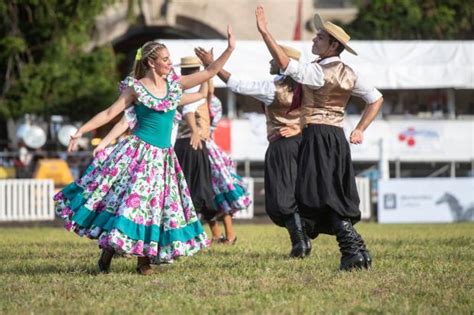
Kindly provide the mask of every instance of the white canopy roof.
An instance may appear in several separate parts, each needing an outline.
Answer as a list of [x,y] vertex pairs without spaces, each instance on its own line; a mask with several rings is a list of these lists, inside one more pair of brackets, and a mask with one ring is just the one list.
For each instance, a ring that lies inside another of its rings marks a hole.
[[[379,89],[422,89],[441,88],[474,89],[474,41],[351,41],[351,46],[358,52],[359,56],[355,56],[346,52],[341,55],[342,60],[351,66]],[[237,41],[237,48],[224,68],[241,79],[252,80],[263,80],[272,78],[268,73],[271,56],[262,41]],[[162,40],[168,46],[174,64],[179,64],[180,58],[194,54],[193,48],[199,46],[206,48],[214,47],[214,55],[218,56],[225,48],[228,43],[224,40]],[[307,61],[314,60],[315,56],[311,54],[312,41],[280,41],[279,43],[293,47],[302,51],[302,59]],[[215,79],[216,87],[225,87],[224,83],[220,79]]]

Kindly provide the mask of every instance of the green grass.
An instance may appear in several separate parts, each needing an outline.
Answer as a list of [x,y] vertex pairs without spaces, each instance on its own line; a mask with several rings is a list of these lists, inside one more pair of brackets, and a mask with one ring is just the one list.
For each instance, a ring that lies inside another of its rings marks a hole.
[[377,314],[385,313],[400,314],[472,314],[474,310],[473,290],[474,224],[426,225],[382,225],[361,223],[356,226],[364,237],[374,257],[374,269],[369,272],[338,272],[337,268],[340,257],[334,236],[322,236],[313,242],[313,252],[310,258],[302,260],[291,260],[286,257],[289,250],[289,240],[286,230],[270,225],[235,225],[239,241],[234,247],[216,246],[191,258],[184,258],[174,264],[155,267],[156,274],[147,278],[134,273],[136,259],[117,258],[113,261],[111,273],[107,275],[97,274],[96,263],[99,251],[94,241],[79,237],[60,228],[0,228],[0,314],[112,313],[157,314],[237,314],[247,313],[268,314],[300,314],[319,313],[356,314],[360,313]]

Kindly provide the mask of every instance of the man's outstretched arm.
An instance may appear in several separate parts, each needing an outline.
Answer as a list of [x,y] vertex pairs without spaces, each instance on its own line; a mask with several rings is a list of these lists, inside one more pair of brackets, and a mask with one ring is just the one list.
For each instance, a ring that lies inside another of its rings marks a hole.
[[285,70],[288,65],[290,60],[281,47],[277,44],[275,40],[269,31],[267,27],[267,22],[263,6],[258,4],[256,11],[256,17],[257,27],[269,51],[276,63],[280,69]]

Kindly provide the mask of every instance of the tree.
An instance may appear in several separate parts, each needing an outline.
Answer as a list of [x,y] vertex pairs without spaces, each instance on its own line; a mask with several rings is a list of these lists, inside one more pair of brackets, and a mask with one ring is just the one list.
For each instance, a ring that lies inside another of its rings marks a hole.
[[351,23],[347,27],[348,32],[356,39],[370,39],[417,40],[422,39],[426,40],[431,39],[436,40],[469,39],[473,38],[473,31],[472,27],[474,7],[470,1],[460,0],[357,0],[356,2],[359,9],[358,17]]
[[111,46],[105,46],[88,52],[85,48],[90,41],[96,18],[114,0],[0,0],[0,72],[2,76],[0,88],[0,116],[7,118],[17,118],[26,113],[32,113],[42,115],[61,114],[69,116],[74,119],[83,117],[97,111],[97,106],[107,106],[117,95],[117,76],[115,55]]

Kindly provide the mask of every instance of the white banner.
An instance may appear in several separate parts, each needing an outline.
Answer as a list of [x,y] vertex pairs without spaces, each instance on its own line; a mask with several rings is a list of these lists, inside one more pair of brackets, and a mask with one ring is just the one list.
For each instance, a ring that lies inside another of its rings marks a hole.
[[[391,161],[399,160],[403,162],[436,161],[463,161],[468,162],[474,159],[474,122],[461,120],[442,120],[438,121],[422,120],[375,120],[364,134],[364,142],[360,145],[351,145],[351,153],[354,161],[379,161],[381,140],[385,142],[387,159]],[[246,159],[262,161],[268,144],[266,137],[265,116],[261,114],[250,114],[248,119],[232,120],[231,141],[232,157],[236,159]],[[346,116],[344,129],[347,139],[361,117],[355,116]]]
[[474,121],[452,121],[448,120],[440,121],[431,121],[407,120],[405,121],[388,121],[390,132],[390,136],[388,140],[390,150],[389,155],[389,160],[412,161],[468,161],[474,159]]
[[[341,56],[342,60],[380,89],[420,89],[443,88],[472,89],[474,85],[473,76],[474,72],[473,41],[357,41],[351,40],[351,45],[360,55],[355,56],[345,52]],[[263,41],[259,40],[255,41],[238,40],[235,50],[225,66],[226,70],[243,80],[263,80],[270,79],[268,62],[272,59]],[[227,40],[176,40],[164,39],[163,41],[169,49],[173,61],[178,64],[181,57],[194,55],[194,48],[199,46],[208,49],[213,48],[215,56],[219,55],[227,46]],[[311,52],[313,42],[309,41],[279,41],[279,44],[288,45],[302,52],[301,60],[312,61],[316,58]],[[224,83],[216,77],[214,83],[216,87],[225,87]]]
[[238,160],[242,160],[263,161],[264,159],[266,150],[268,146],[268,142],[266,136],[266,123],[265,116],[261,114],[250,114],[248,119],[235,119],[231,121],[231,154],[233,159]]
[[[351,156],[354,161],[375,161],[379,160],[380,152],[380,142],[383,138],[385,142],[390,136],[390,127],[385,120],[375,120],[364,133],[364,139],[362,144],[358,145],[351,145]],[[344,131],[348,140],[350,135],[360,120],[360,116],[345,116],[344,127]],[[391,157],[390,156],[387,151],[387,158]]]
[[449,222],[474,221],[474,178],[404,178],[402,179],[392,179],[385,181],[379,181],[378,188],[378,222],[383,223],[444,223]]

